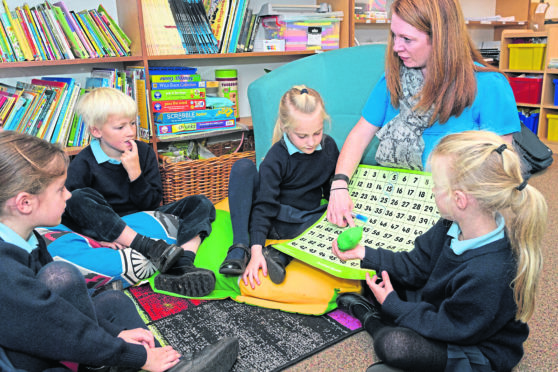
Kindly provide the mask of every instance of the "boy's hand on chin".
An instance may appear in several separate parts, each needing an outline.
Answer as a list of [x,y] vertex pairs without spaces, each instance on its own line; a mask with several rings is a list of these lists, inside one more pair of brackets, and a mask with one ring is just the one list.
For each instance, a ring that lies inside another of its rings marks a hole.
[[135,181],[141,174],[141,170],[137,145],[135,141],[133,140],[128,142],[132,147],[128,150],[123,152],[121,156],[121,161],[123,166],[127,172],[129,177],[130,181],[131,182]]

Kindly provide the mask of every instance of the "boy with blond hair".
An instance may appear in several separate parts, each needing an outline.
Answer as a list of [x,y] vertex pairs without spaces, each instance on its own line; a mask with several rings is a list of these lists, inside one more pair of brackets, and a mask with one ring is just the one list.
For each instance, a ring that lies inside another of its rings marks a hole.
[[[211,292],[215,285],[215,276],[212,271],[194,267],[194,259],[200,244],[211,233],[211,223],[215,218],[215,207],[205,196],[199,195],[190,196],[161,207],[162,195],[162,186],[156,154],[148,144],[136,140],[137,104],[131,97],[113,88],[96,88],[81,98],[76,108],[76,113],[81,115],[93,139],[70,163],[66,187],[73,195],[68,201],[62,222],[71,229],[100,241],[115,249],[132,248],[147,257],[160,272],[155,281],[156,288],[192,297],[203,297]],[[169,244],[163,240],[154,240],[135,231],[124,222],[122,217],[140,211],[156,211],[178,217],[179,221],[176,244]]]

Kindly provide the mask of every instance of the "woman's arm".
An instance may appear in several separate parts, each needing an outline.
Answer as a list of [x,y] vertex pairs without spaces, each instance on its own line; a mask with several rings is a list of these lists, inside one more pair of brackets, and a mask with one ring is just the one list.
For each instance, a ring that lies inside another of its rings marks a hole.
[[[371,124],[362,117],[361,117],[349,134],[342,147],[337,164],[335,174],[342,174],[346,175],[350,178],[360,162],[365,150],[380,127]],[[351,215],[353,204],[348,192],[346,180],[337,180],[332,183],[327,214],[328,221],[342,227],[348,224],[352,226],[354,225]]]

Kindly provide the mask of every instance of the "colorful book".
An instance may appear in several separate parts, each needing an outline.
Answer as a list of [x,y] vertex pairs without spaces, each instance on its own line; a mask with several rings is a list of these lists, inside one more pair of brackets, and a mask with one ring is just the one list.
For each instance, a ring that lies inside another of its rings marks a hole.
[[125,34],[122,30],[112,19],[104,9],[101,4],[97,11],[100,18],[111,32],[118,42],[120,46],[124,49],[126,55],[131,55],[131,51],[130,47],[131,45],[131,41]]
[[206,88],[197,88],[193,89],[185,89],[163,90],[151,90],[151,97],[153,101],[170,100],[180,100],[197,99],[201,99],[205,98]]
[[64,13],[61,8],[55,5],[52,5],[51,8],[56,19],[61,27],[63,32],[65,36],[68,41],[72,51],[75,57],[84,58],[88,58],[89,56],[86,49],[81,43],[77,34],[66,18]]
[[16,61],[24,61],[25,59],[22,48],[17,39],[16,34],[9,17],[5,12],[0,12],[0,21],[2,22],[3,28],[6,34],[7,40],[9,43],[14,54]]
[[48,55],[45,48],[43,39],[34,18],[31,13],[29,6],[26,4],[24,4],[22,9],[23,11],[23,15],[28,23],[37,45],[40,55],[43,60],[48,60]]
[[71,12],[67,7],[64,1],[59,1],[53,4],[60,8],[64,14],[69,26],[77,35],[81,43],[86,50],[90,58],[94,58],[98,57],[96,52],[90,44],[80,27],[77,23]]
[[62,146],[66,146],[69,138],[74,116],[75,106],[77,103],[81,89],[80,84],[76,82],[72,91],[70,95],[70,99],[68,103],[68,109],[67,114],[62,123],[56,142],[62,145]]
[[53,143],[57,141],[51,140],[57,137],[63,122],[64,121],[69,108],[69,104],[71,96],[73,92],[75,84],[75,80],[73,78],[57,77],[42,77],[42,80],[48,81],[61,82],[66,84],[66,88],[67,92],[63,99],[61,103],[61,110],[55,123],[51,123],[44,137],[44,139]]
[[24,55],[24,59],[29,60],[33,60],[33,54],[25,36],[22,29],[18,19],[13,17],[12,13],[9,9],[6,0],[2,0],[6,15],[12,26],[14,33]]
[[12,12],[12,16],[15,21],[19,23],[31,52],[32,54],[32,60],[42,60],[37,44],[30,28],[30,25],[27,20],[23,12],[22,8],[18,6]]
[[154,119],[157,124],[177,124],[210,121],[217,120],[234,119],[234,109],[231,107],[222,107],[224,108],[209,109],[162,113],[156,113]]
[[63,59],[75,59],[75,58],[61,28],[55,18],[52,9],[48,8],[47,3],[38,5],[37,10],[41,13],[44,24],[51,36],[51,40],[55,43],[56,47],[61,55]]
[[206,99],[194,99],[190,100],[178,100],[151,102],[153,112],[172,112],[193,110],[204,109],[206,108]]
[[52,34],[50,32],[47,26],[42,13],[36,8],[34,7],[29,9],[33,18],[40,34],[43,42],[43,46],[45,47],[45,51],[49,57],[48,59],[53,60],[59,60],[63,58],[62,54],[57,45]]
[[129,46],[133,43],[132,42],[131,40],[115,21],[114,21],[110,15],[103,6],[101,3],[97,9],[99,13],[104,15],[108,20],[123,40],[125,44]]
[[98,27],[96,23],[91,16],[91,14],[86,10],[78,12],[78,13],[86,23],[89,29],[91,34],[95,36],[96,42],[98,42],[104,51],[104,54],[111,57],[115,57],[118,55],[109,44]]
[[[49,141],[45,137],[46,133],[49,132],[49,127],[55,125],[62,108],[63,102],[68,90],[67,89],[67,82],[38,79],[32,79],[30,83],[45,86],[54,91],[55,95],[50,103],[50,108],[43,120],[38,126],[38,131],[36,134],[39,138],[43,138]],[[49,133],[53,133],[51,129]]]
[[116,40],[112,33],[101,20],[100,17],[95,9],[91,9],[93,10],[89,10],[89,14],[95,24],[101,35],[105,40],[109,48],[117,55],[122,56],[126,56],[127,54],[122,48]]
[[179,89],[202,88],[213,88],[218,87],[218,81],[193,81],[189,82],[167,82],[159,83],[151,82],[151,89]]
[[234,118],[230,119],[220,120],[216,120],[201,122],[184,123],[176,124],[157,124],[157,136],[173,135],[182,134],[193,132],[227,128],[228,129],[236,127],[236,122]]
[[1,17],[0,18],[0,48],[2,52],[3,60],[4,61],[8,62],[12,62],[16,61],[16,58],[12,49],[12,47],[5,30],[4,27]]
[[201,81],[201,74],[189,74],[155,75],[150,72],[150,79],[152,83],[175,82],[186,82]]
[[243,21],[246,8],[246,0],[239,0],[234,20],[233,27],[231,31],[230,39],[227,51],[229,53],[235,53],[237,47],[239,36],[240,31]]
[[136,102],[138,109],[138,114],[139,120],[138,127],[138,138],[142,141],[149,142],[151,135],[151,127],[150,114],[148,108],[149,105],[147,100],[147,96],[145,80],[141,79],[136,79],[135,82]]
[[35,93],[27,92],[29,91],[22,90],[21,96],[16,101],[13,108],[4,125],[4,130],[16,130],[24,115],[28,110],[36,95]]
[[230,5],[230,0],[219,0],[217,4],[209,11],[208,15],[210,24],[213,34],[217,40],[218,47],[220,48],[224,36],[227,20],[229,7]]

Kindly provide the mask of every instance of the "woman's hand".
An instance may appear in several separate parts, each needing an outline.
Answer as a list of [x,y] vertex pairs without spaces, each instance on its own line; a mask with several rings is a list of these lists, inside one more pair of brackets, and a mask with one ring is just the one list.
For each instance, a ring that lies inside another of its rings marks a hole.
[[335,239],[332,244],[332,251],[340,260],[345,261],[354,259],[358,259],[363,260],[365,255],[365,247],[359,244],[354,248],[350,250],[344,251],[340,251],[338,247],[337,239]]
[[366,280],[367,284],[380,304],[383,304],[387,296],[394,290],[392,285],[388,274],[386,271],[382,271],[381,276],[382,274],[382,282],[376,283],[378,281],[378,277],[379,276],[375,275],[371,278],[369,273],[366,273]]
[[349,195],[346,182],[341,180],[339,181],[334,181],[331,188],[327,211],[327,220],[332,223],[338,226],[343,227],[347,226],[347,224],[352,227],[355,226],[351,213],[354,207],[353,202]]
[[146,363],[142,366],[142,370],[145,370],[153,372],[162,372],[167,370],[171,368],[177,364],[180,360],[181,355],[177,352],[170,346],[163,347],[153,348],[146,347],[147,354],[147,358]]
[[251,258],[242,277],[245,285],[247,286],[249,282],[252,289],[254,289],[256,284],[259,285],[261,284],[259,277],[259,271],[261,267],[264,276],[267,276],[267,266],[265,258],[262,253],[263,247],[260,245],[253,245],[251,249]]

